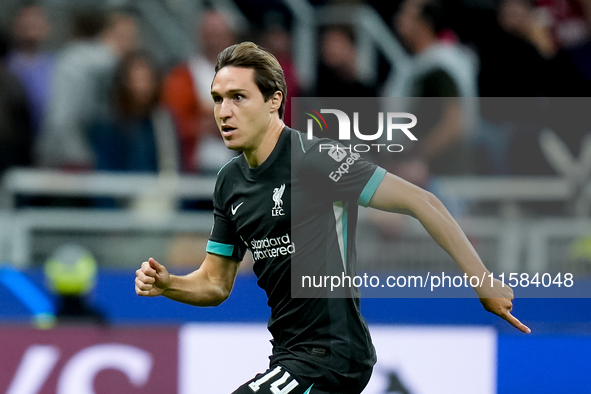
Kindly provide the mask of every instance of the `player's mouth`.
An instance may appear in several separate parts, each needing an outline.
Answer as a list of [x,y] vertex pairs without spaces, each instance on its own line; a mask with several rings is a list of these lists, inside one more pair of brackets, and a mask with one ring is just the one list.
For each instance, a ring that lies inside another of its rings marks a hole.
[[222,125],[222,127],[221,128],[223,137],[227,137],[231,136],[236,129],[236,127],[234,127],[227,125]]

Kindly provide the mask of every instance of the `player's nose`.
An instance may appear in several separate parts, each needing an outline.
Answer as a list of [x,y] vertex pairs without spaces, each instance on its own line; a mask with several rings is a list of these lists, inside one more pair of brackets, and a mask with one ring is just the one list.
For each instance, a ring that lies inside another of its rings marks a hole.
[[218,108],[218,117],[222,120],[232,116],[231,101],[227,99],[223,99]]

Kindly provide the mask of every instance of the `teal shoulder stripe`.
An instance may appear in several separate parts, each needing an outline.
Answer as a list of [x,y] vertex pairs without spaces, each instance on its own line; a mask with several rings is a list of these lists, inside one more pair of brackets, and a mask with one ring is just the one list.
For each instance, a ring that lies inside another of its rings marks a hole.
[[347,241],[348,208],[349,204],[347,201],[344,205],[341,201],[333,202],[333,210],[335,218],[335,228],[339,249],[343,263],[343,267],[346,273],[347,265],[347,250],[348,246]]
[[221,172],[225,167],[226,166],[230,163],[235,160],[239,157],[241,156],[236,156],[234,157],[224,164],[219,170],[216,175],[219,175]]
[[312,384],[304,393],[304,394],[308,394],[310,393],[312,388],[314,384]]
[[381,167],[377,167],[369,181],[367,183],[358,199],[357,204],[364,207],[367,207],[373,195],[386,174],[386,170]]
[[229,257],[233,255],[234,245],[224,244],[209,240],[206,247],[206,252],[210,253]]
[[297,132],[301,145],[301,147],[304,153],[306,153],[306,150],[305,150],[301,134],[298,130],[294,130]]

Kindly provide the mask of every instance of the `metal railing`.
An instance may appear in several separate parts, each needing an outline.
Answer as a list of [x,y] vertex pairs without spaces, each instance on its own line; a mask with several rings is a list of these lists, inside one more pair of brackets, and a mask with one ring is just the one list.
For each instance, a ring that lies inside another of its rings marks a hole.
[[[156,176],[141,174],[92,173],[84,174],[71,174],[53,171],[24,169],[13,169],[6,172],[1,185],[4,207],[0,212],[0,255],[18,265],[24,266],[32,262],[35,232],[99,232],[136,231],[184,232],[206,235],[211,229],[212,215],[209,211],[192,212],[179,210],[177,202],[183,199],[210,200],[215,182],[214,177],[182,176]],[[551,239],[585,237],[591,234],[591,219],[564,215],[551,218],[547,216],[526,217],[521,208],[534,201],[567,202],[571,194],[569,181],[559,177],[442,177],[437,180],[439,198],[458,198],[470,203],[490,203],[499,205],[498,214],[485,216],[470,214],[458,219],[469,237],[494,241],[494,252],[487,257],[495,271],[518,272],[546,269],[560,263],[550,261],[549,247]],[[16,208],[15,203],[17,196],[108,197],[133,201],[127,209],[112,210],[93,208]],[[411,220],[404,230],[404,237],[427,240],[428,235],[418,222]],[[591,195],[591,185],[586,192]],[[359,224],[363,225],[363,214]]]
[[212,194],[215,183],[215,177],[180,176],[173,174],[154,175],[146,174],[95,172],[85,173],[65,173],[61,171],[15,168],[6,172],[2,181],[3,200],[8,201],[9,206],[14,207],[15,195],[29,195],[89,197],[138,198],[148,196],[176,200],[184,198],[211,199]]
[[[341,24],[351,25],[355,30],[357,38],[357,57],[359,77],[363,82],[370,84],[377,80],[378,49],[397,73],[410,66],[410,58],[382,18],[373,7],[365,4],[357,5],[331,5],[312,7],[307,0],[283,0],[291,12],[294,18],[293,33],[293,56],[298,73],[304,88],[309,88],[315,85],[317,77],[317,37],[319,27],[323,26]],[[393,87],[402,82],[394,80]]]
[[[185,199],[210,201],[216,178],[167,175],[160,175],[101,173],[65,173],[57,171],[22,169],[17,168],[5,172],[0,189],[0,201],[4,202],[3,209],[0,209],[0,262],[3,258],[19,266],[25,266],[33,262],[33,251],[34,247],[33,234],[40,231],[67,232],[74,234],[85,232],[159,232],[204,234],[210,231],[213,221],[212,213],[207,211],[199,212],[182,212],[178,209],[179,201]],[[17,196],[109,198],[126,200],[129,209],[79,208],[78,209],[49,207],[45,208],[17,207]]]

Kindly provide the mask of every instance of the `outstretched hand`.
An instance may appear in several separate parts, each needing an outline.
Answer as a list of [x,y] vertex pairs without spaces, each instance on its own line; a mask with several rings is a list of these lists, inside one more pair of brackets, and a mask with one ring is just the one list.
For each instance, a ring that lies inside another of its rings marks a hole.
[[478,296],[481,303],[486,310],[502,318],[519,330],[527,334],[531,333],[530,329],[511,314],[512,309],[513,307],[512,302],[514,298],[513,291],[510,286],[502,284],[499,280],[495,278],[492,287],[478,287],[474,288]]
[[150,260],[142,262],[141,268],[136,271],[135,290],[138,295],[151,297],[161,295],[170,285],[170,275],[165,267],[152,258],[148,259]]

